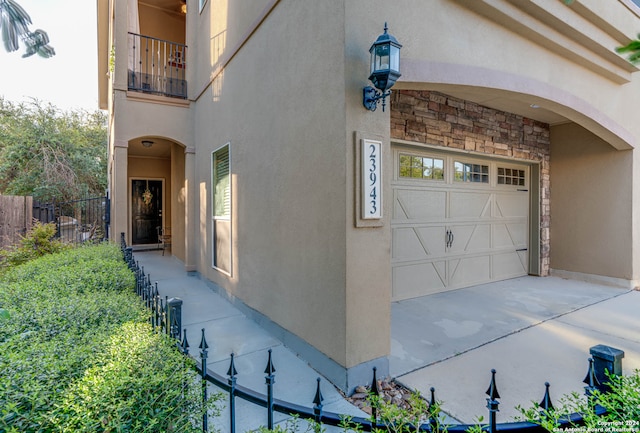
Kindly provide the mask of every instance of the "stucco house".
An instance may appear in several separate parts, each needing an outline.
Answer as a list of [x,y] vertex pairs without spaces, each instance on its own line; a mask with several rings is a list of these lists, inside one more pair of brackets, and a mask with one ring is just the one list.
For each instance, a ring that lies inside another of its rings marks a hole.
[[[158,227],[172,231],[171,254],[280,335],[288,345],[344,390],[369,380],[373,364],[384,374],[390,349],[391,302],[524,275],[557,275],[634,288],[640,279],[640,144],[640,73],[614,49],[629,42],[640,30],[640,7],[629,0],[186,0],[98,0],[99,107],[109,110],[109,186],[112,199],[112,234],[124,232],[128,243],[136,247],[157,243]],[[399,69],[401,74],[383,108],[371,111],[363,107],[363,88],[369,86],[370,48],[386,24],[401,46]],[[374,204],[370,202],[369,172],[375,172]]]

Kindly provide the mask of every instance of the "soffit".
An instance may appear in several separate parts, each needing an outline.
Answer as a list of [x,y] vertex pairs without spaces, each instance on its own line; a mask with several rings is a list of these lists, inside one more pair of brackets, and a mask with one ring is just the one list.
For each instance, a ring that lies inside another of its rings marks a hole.
[[[615,47],[627,44],[630,39],[617,29],[614,24],[597,16],[577,1],[568,5],[560,1],[551,2],[543,0],[455,0],[460,4],[492,21],[537,44],[618,84],[623,84],[631,81],[631,73],[636,72],[637,68],[615,52]],[[633,14],[627,10],[628,14]]]
[[567,118],[549,109],[545,108],[544,102],[534,97],[527,97],[527,100],[520,99],[515,96],[503,95],[496,95],[496,91],[490,92],[485,90],[469,89],[455,89],[450,86],[440,91],[451,96],[476,103],[480,105],[501,111],[511,113],[552,125],[554,125],[570,122]]

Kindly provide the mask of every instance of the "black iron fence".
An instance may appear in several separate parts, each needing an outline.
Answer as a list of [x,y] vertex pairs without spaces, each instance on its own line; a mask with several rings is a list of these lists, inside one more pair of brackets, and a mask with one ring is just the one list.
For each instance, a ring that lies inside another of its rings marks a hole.
[[[228,407],[231,433],[236,433],[236,410],[235,399],[239,398],[266,409],[267,429],[274,429],[274,412],[313,421],[321,425],[345,427],[345,415],[323,411],[323,397],[321,391],[321,378],[317,379],[312,408],[274,398],[273,385],[275,381],[275,371],[271,350],[269,350],[265,371],[266,395],[236,384],[238,373],[234,364],[234,354],[230,354],[230,364],[226,377],[207,370],[208,346],[203,327],[200,339],[197,370],[202,380],[202,396],[205,407],[208,399],[207,382],[228,393]],[[186,356],[190,355],[186,329],[181,334],[182,314],[182,301],[176,298],[160,297],[158,289],[158,282],[152,283],[151,278],[134,258],[132,249],[126,245],[124,233],[121,233],[121,243],[124,259],[136,277],[136,291],[151,310],[151,323],[153,328],[176,339],[176,346]],[[497,423],[496,416],[500,404],[496,378],[496,370],[492,370],[489,386],[486,392],[487,396],[488,424],[452,424],[442,425],[441,420],[436,420],[434,410],[427,422],[418,426],[408,426],[409,430],[436,433],[442,431],[462,433],[474,428],[481,428],[483,432],[544,433],[548,431],[537,424],[525,421],[519,422]],[[589,365],[585,380],[585,395],[589,399],[595,390],[606,391],[606,387],[598,377],[602,377],[604,370],[615,371],[608,365],[595,365],[594,358],[589,358]],[[374,407],[370,418],[350,417],[348,421],[353,428],[361,431],[370,432],[375,429],[386,429],[390,428],[379,420]],[[566,431],[571,427],[584,425],[582,414],[574,413],[559,420],[558,431]],[[545,383],[545,392],[540,404],[540,409],[549,410],[553,408],[549,393],[549,383]],[[379,393],[375,367],[374,366],[370,392],[375,395]],[[436,407],[435,389],[431,387],[431,394],[428,406],[432,408]],[[205,413],[202,420],[202,432],[208,432],[208,417]],[[598,406],[594,411],[599,415],[605,414],[605,410]],[[604,361],[596,357],[595,363]]]
[[109,238],[110,216],[110,200],[108,195],[105,196],[86,198],[70,201],[45,203],[33,202],[33,218],[43,223],[56,223],[56,237],[62,241],[68,243],[76,244],[101,241]]

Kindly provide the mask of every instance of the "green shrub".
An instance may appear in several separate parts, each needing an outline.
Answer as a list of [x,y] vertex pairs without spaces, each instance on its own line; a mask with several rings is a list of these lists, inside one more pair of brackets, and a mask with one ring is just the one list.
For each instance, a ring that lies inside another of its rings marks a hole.
[[122,326],[111,338],[106,348],[98,357],[97,365],[86,370],[84,376],[69,388],[56,415],[55,424],[66,431],[81,432],[106,432],[110,431],[127,432],[179,432],[202,431],[196,426],[202,414],[199,402],[200,396],[195,371],[191,368],[193,361],[186,358],[175,348],[175,342],[165,335],[153,332],[149,324],[129,323]]
[[70,247],[55,239],[57,229],[54,223],[43,224],[34,219],[34,225],[24,237],[22,237],[18,246],[8,248],[0,251],[0,265],[5,266],[9,266],[18,265],[42,256],[59,252]]
[[[525,409],[518,407],[524,419],[540,425],[550,432],[557,431],[561,421],[566,419],[568,414],[577,413],[582,414],[583,420],[580,426],[570,422],[569,427],[576,427],[586,431],[618,431],[635,432],[640,431],[640,370],[636,370],[630,375],[624,376],[610,375],[606,371],[610,392],[593,391],[590,400],[576,392],[562,397],[557,408],[547,411],[543,411],[540,406],[534,403],[533,407]],[[600,406],[606,410],[605,415],[597,415],[596,406]]]
[[44,256],[7,270],[0,281],[0,305],[4,312],[0,323],[0,432],[100,431],[145,432],[188,431],[189,422],[200,415],[200,408],[191,392],[182,390],[185,380],[193,380],[193,369],[175,349],[175,342],[163,336],[150,333],[147,325],[149,313],[134,292],[135,278],[123,261],[120,250],[114,245],[101,244]]

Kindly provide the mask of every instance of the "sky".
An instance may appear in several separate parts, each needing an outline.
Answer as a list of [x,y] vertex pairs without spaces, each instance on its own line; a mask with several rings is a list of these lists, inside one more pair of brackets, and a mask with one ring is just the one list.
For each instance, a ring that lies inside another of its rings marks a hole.
[[63,110],[82,109],[93,111],[98,110],[96,0],[16,0],[30,16],[32,21],[31,30],[42,29],[48,33],[50,44],[56,51],[56,55],[48,59],[44,59],[36,55],[26,58],[21,58],[24,51],[23,44],[17,52],[7,53],[0,42],[0,94],[7,100],[14,102],[28,101],[31,96],[45,102],[49,102]]

